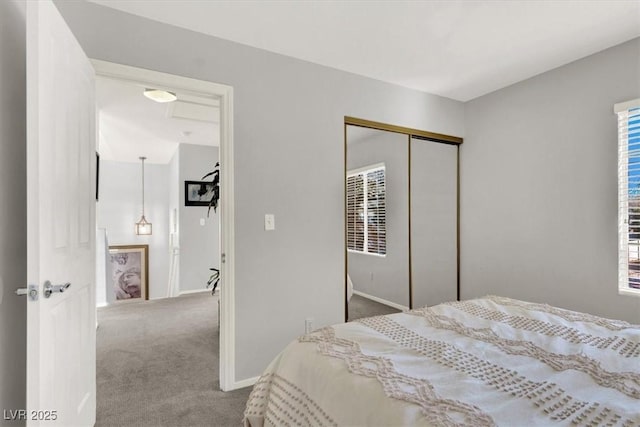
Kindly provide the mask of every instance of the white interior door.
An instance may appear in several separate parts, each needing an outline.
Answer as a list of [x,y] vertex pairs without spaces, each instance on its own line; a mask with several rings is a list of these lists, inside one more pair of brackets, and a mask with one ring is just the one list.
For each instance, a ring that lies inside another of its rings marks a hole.
[[[27,2],[27,141],[28,283],[39,287],[38,300],[28,300],[27,329],[27,425],[91,426],[95,421],[95,228],[95,127],[94,72],[86,56],[51,1]],[[47,298],[43,288],[47,280],[54,285],[71,284],[64,292],[54,292]]]

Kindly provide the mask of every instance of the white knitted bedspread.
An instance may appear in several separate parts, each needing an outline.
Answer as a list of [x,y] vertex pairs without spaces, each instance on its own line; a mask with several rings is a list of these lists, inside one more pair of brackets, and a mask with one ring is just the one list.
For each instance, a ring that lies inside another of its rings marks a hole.
[[320,329],[293,342],[271,363],[254,387],[245,410],[245,426],[296,426],[408,426],[412,425],[533,426],[640,426],[640,326],[553,307],[500,297],[491,296],[462,302],[453,302],[407,312],[370,318]]

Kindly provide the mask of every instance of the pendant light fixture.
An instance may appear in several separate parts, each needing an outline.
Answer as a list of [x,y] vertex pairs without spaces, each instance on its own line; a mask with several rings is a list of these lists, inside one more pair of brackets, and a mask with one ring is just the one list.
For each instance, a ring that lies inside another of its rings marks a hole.
[[136,235],[152,235],[152,224],[146,220],[144,212],[144,162],[147,157],[139,157],[142,163],[142,215],[139,221],[135,225],[135,231]]
[[176,101],[177,97],[175,93],[159,89],[145,89],[143,93],[145,97],[146,97],[156,102],[161,103],[166,103]]

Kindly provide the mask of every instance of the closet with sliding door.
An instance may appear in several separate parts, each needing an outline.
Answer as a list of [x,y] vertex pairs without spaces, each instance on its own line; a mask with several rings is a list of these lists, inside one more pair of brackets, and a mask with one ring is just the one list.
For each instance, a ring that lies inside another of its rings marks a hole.
[[459,299],[459,148],[462,138],[345,116],[345,318],[352,321],[363,304],[381,304],[400,311]]

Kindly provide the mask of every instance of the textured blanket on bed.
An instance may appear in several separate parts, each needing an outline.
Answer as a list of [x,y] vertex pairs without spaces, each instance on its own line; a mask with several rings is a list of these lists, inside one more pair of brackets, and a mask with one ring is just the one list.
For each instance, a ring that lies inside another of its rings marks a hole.
[[463,302],[453,302],[396,314],[373,317],[320,329],[291,343],[270,365],[253,388],[245,412],[245,425],[260,426],[308,425],[313,426],[343,425],[348,426],[380,425],[387,426],[432,425],[515,426],[590,425],[640,426],[640,326],[562,309],[500,297],[487,297]]

